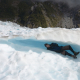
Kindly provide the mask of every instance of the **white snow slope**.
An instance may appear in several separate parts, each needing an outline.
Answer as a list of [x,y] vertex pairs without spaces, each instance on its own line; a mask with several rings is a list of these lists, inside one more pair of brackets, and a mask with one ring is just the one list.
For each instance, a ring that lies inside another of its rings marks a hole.
[[[44,43],[49,43],[49,44],[53,42],[54,44],[55,42],[58,43],[58,44],[63,46],[67,45],[71,45],[74,50],[76,51],[80,51],[80,30],[79,28],[75,29],[56,28],[42,28],[40,27],[36,29],[30,29],[25,27],[23,28],[16,24],[11,22],[4,22],[0,21],[0,80],[80,80],[80,53],[77,57],[77,59],[74,59],[68,56],[65,56],[55,52],[46,50],[45,46],[44,48]],[[72,54],[70,51],[69,52]]]

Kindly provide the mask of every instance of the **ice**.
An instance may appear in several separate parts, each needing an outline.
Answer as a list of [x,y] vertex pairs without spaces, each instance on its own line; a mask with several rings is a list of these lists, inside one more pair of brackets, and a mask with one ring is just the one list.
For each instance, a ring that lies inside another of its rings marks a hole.
[[[55,28],[40,28],[42,27],[32,29],[24,27],[25,28],[23,28],[16,24],[11,22],[4,22],[0,21],[0,80],[80,80],[80,53],[77,57],[77,59],[73,59],[72,57],[62,55],[58,53],[52,51],[46,50],[45,46],[44,45],[45,43],[49,43],[49,44],[53,42],[54,43],[58,43],[58,45],[63,46],[67,45],[71,45],[74,50],[76,51],[80,51],[80,39],[79,34],[80,36],[80,30],[79,28],[75,29]],[[68,50],[71,54],[73,54],[72,52]]]

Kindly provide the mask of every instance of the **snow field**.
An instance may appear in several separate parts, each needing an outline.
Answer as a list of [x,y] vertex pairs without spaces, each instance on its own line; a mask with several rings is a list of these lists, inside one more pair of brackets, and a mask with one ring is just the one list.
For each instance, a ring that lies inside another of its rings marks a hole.
[[[68,56],[65,56],[58,53],[46,50],[46,49],[43,44],[46,43],[50,43],[54,42],[58,43],[58,44],[63,46],[68,45],[70,44],[73,48],[76,51],[80,51],[80,36],[79,38],[80,33],[80,29],[74,29],[56,28],[42,28],[40,27],[36,29],[23,28],[18,25],[14,23],[8,22],[4,22],[0,21],[0,80],[79,80],[80,78],[80,53],[77,57],[77,59],[74,59]],[[13,38],[16,37],[17,35],[17,38]]]

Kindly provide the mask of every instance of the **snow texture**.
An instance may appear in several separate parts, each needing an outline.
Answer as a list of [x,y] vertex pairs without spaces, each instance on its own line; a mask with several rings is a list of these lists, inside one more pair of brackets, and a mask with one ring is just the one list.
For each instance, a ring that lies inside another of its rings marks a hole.
[[[53,42],[54,43],[58,43],[58,45],[63,46],[67,45],[71,45],[74,50],[76,51],[80,51],[80,30],[79,28],[75,29],[76,28],[71,29],[59,28],[41,28],[41,27],[33,29],[27,28],[25,27],[23,28],[16,24],[11,22],[4,22],[0,21],[0,80],[80,80],[80,53],[77,57],[77,59],[73,59],[72,57],[62,55],[59,53],[58,53],[51,51],[46,50],[45,46],[44,48],[44,43],[49,43],[49,44]],[[71,54],[73,54],[72,52],[68,50]]]

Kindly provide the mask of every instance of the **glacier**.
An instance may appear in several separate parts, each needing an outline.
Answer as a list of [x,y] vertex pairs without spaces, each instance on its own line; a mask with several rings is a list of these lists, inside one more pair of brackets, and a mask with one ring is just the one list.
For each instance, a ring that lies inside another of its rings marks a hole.
[[[31,29],[27,27],[22,27],[19,25],[15,23],[9,22],[4,22],[0,21],[0,80],[79,80],[80,78],[80,53],[77,57],[77,59],[73,59],[72,57],[66,56],[63,55],[52,51],[46,50],[44,43],[49,43],[49,44],[53,42],[54,43],[58,43],[58,44],[63,46],[67,45],[71,45],[74,50],[76,51],[80,51],[80,28],[76,28],[68,29],[62,28],[56,27],[58,28],[49,28],[51,27],[45,28],[40,28],[42,27]],[[72,53],[68,50],[72,55],[74,53]]]

